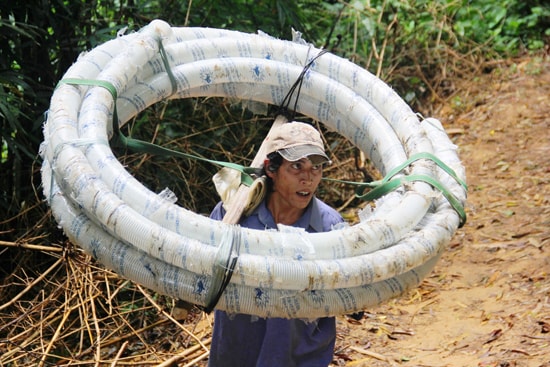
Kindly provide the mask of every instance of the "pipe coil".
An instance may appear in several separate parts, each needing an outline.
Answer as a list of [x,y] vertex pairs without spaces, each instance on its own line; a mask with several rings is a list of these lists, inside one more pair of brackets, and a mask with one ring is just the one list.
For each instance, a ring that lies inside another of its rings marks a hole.
[[[209,96],[221,96],[279,105],[303,68],[320,50],[304,42],[283,41],[266,35],[208,28],[172,27],[160,20],[155,20],[138,32],[117,37],[80,56],[63,77],[106,81],[116,88],[118,99],[114,101],[109,91],[99,86],[59,84],[52,96],[41,147],[43,189],[55,218],[70,239],[107,267],[125,277],[163,294],[205,306],[215,263],[223,255],[226,244],[236,240],[240,252],[233,276],[215,308],[265,317],[311,318],[348,313],[377,305],[418,285],[434,266],[459,226],[459,216],[440,193],[425,182],[413,182],[378,199],[374,209],[357,224],[340,226],[329,233],[310,233],[282,226],[279,231],[260,231],[214,221],[179,206],[164,195],[152,192],[133,177],[113,155],[108,142],[113,132],[112,121],[115,102],[121,126],[149,106],[164,99]],[[319,121],[347,138],[367,155],[383,175],[420,151],[432,153],[454,170],[465,181],[465,171],[453,145],[439,121],[432,119],[420,120],[405,102],[386,84],[364,69],[340,57],[327,53],[315,61],[305,77],[296,111]],[[429,160],[420,160],[410,165],[406,174],[427,175],[441,182],[464,205],[466,201],[466,190]],[[173,77],[169,77],[159,53],[159,39],[164,47]]]

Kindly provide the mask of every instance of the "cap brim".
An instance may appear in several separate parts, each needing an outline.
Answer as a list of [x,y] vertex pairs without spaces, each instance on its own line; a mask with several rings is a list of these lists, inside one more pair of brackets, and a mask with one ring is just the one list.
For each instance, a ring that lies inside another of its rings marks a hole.
[[314,163],[318,164],[321,163],[330,162],[330,160],[323,150],[319,147],[314,145],[297,145],[299,146],[291,147],[279,150],[278,153],[285,159],[289,161],[294,162],[306,157],[313,161],[315,159]]

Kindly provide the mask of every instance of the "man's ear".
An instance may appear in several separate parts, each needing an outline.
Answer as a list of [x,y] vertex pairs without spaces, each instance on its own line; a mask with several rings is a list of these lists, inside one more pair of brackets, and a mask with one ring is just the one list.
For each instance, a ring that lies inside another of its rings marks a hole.
[[273,178],[275,172],[273,172],[272,168],[270,166],[270,160],[265,158],[264,163],[265,172],[268,177]]

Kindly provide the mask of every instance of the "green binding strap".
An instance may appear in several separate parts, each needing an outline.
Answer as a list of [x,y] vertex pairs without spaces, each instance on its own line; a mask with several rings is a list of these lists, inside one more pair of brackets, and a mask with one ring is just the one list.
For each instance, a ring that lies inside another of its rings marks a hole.
[[449,202],[450,204],[460,217],[459,228],[463,226],[466,222],[466,216],[464,208],[460,201],[451,193],[447,189],[443,184],[432,177],[425,175],[409,175],[400,177],[387,181],[365,194],[360,193],[366,186],[364,185],[356,190],[356,196],[366,201],[370,201],[380,197],[396,189],[405,183],[417,181],[424,181],[440,191]]
[[[169,157],[176,157],[200,160],[220,166],[238,170],[241,174],[241,183],[247,186],[251,185],[256,177],[259,176],[259,170],[251,167],[247,167],[233,163],[213,160],[208,159],[173,150],[144,141],[127,137],[122,133],[120,129],[116,103],[118,96],[117,90],[112,83],[101,80],[92,80],[72,78],[61,79],[60,83],[75,85],[100,86],[108,90],[114,100],[113,120],[113,136],[111,140],[114,146],[125,148],[135,152],[146,153]],[[177,92],[177,82],[169,63],[168,56],[164,47],[161,39],[158,39],[159,53],[167,74],[170,80],[173,94]]]
[[116,104],[117,96],[116,88],[109,82],[101,80],[95,80],[72,78],[61,79],[59,84],[97,86],[102,87],[109,91],[115,102],[113,112],[113,136],[111,141],[114,146],[128,149],[135,152],[146,153],[169,157],[177,157],[204,161],[212,164],[237,170],[241,173],[241,183],[247,186],[251,185],[258,174],[258,169],[250,167],[246,167],[235,163],[212,160],[197,156],[173,150],[144,141],[127,137],[121,132],[119,124]]
[[[453,170],[433,154],[425,152],[421,152],[412,156],[406,161],[392,170],[381,180],[368,183],[359,183],[327,178],[325,180],[357,185],[356,196],[366,201],[371,201],[388,193],[408,182],[423,181],[440,190],[460,217],[460,228],[466,223],[466,215],[463,207],[459,200],[438,181],[428,175],[407,175],[394,179],[393,177],[414,162],[420,159],[428,159],[434,162],[454,179],[467,191],[467,184],[459,178]],[[62,79],[59,83],[75,85],[100,86],[108,90],[114,100],[113,119],[113,136],[111,140],[114,145],[136,152],[146,153],[163,156],[168,156],[200,160],[220,166],[238,170],[241,174],[241,183],[249,187],[259,174],[258,169],[243,166],[234,163],[212,160],[173,150],[144,141],[126,137],[120,129],[116,103],[118,97],[116,88],[109,82],[101,80],[92,80],[72,78]],[[159,38],[159,52],[171,84],[173,95],[177,90],[177,82],[169,63],[168,57],[161,40]],[[370,192],[364,193],[367,188],[373,188]]]
[[[415,174],[392,178],[412,163],[420,159],[428,159],[434,162],[461,185],[467,191],[468,189],[466,183],[458,177],[454,171],[447,165],[433,154],[426,152],[421,152],[411,156],[409,159],[393,169],[381,180],[368,183],[361,183],[357,184],[356,197],[360,198],[366,201],[371,201],[377,198],[381,197],[408,182],[421,181],[425,182],[429,184],[440,191],[460,217],[459,227],[462,227],[466,222],[466,214],[462,203],[440,182],[429,176],[425,175]],[[363,192],[369,187],[374,189],[366,193]]]
[[[357,186],[355,193],[356,197],[366,201],[371,201],[381,197],[407,183],[417,181],[422,181],[427,183],[441,192],[460,217],[459,227],[462,227],[466,222],[466,216],[464,208],[462,204],[443,184],[432,177],[425,175],[416,174],[393,178],[397,174],[414,162],[421,159],[427,159],[431,160],[435,163],[455,180],[467,191],[468,189],[466,183],[458,177],[452,168],[451,168],[433,154],[426,152],[421,152],[411,156],[409,159],[393,169],[381,180],[370,182],[360,182],[346,181],[329,178],[323,178],[323,180],[342,183]],[[365,194],[366,188],[373,189]]]
[[387,181],[407,167],[414,162],[421,159],[427,159],[431,160],[452,177],[456,181],[467,191],[467,186],[465,182],[459,178],[453,170],[436,156],[430,153],[426,152],[421,152],[411,156],[411,157],[400,165],[395,168],[391,171],[386,176],[382,181],[383,183]]
[[161,39],[160,38],[158,42],[159,46],[159,52],[164,65],[166,71],[171,83],[172,90],[172,94],[175,94],[177,90],[177,84],[176,79],[173,73],[169,63],[167,54],[165,50]]
[[[460,228],[466,223],[466,215],[462,204],[446,187],[432,177],[425,175],[409,175],[397,178],[392,178],[418,159],[428,159],[434,162],[454,179],[467,191],[467,184],[459,178],[453,170],[433,154],[426,152],[422,152],[414,155],[400,165],[391,170],[382,180],[367,183],[363,182],[356,182],[327,178],[322,178],[327,181],[339,182],[347,184],[356,185],[356,197],[366,201],[372,201],[394,190],[407,182],[423,181],[440,190],[460,217]],[[204,161],[212,164],[237,170],[241,173],[241,183],[249,187],[259,174],[258,169],[229,162],[212,160],[197,156],[173,150],[144,141],[127,137],[121,132],[119,124],[116,104],[117,96],[116,88],[109,82],[101,80],[94,80],[71,78],[66,78],[58,82],[73,85],[99,86],[108,90],[115,101],[113,113],[113,136],[111,140],[113,145],[128,149],[135,152],[147,153],[155,155],[177,157]],[[366,188],[374,188],[370,191],[365,193]]]

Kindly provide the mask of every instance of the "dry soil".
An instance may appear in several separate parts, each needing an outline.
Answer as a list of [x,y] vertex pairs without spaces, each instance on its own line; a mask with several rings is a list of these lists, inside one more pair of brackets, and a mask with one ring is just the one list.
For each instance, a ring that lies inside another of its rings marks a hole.
[[460,156],[466,168],[469,188],[467,209],[468,221],[455,235],[447,251],[432,273],[418,289],[368,312],[359,322],[346,317],[339,318],[335,366],[417,366],[550,367],[550,123],[550,62],[548,58],[532,57],[501,64],[491,72],[474,79],[456,82],[457,93],[435,113],[459,148]]

